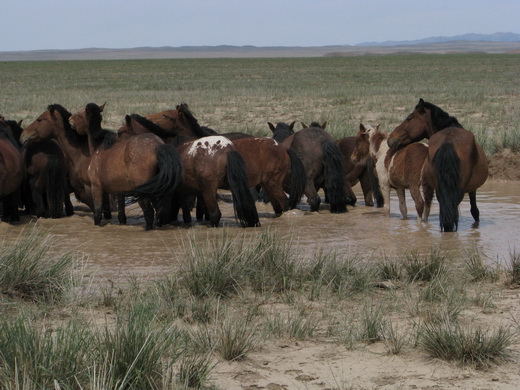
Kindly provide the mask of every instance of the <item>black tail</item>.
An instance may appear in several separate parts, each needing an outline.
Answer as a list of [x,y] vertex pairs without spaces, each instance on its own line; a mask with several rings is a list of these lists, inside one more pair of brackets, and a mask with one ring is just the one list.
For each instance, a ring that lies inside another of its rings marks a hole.
[[458,227],[459,214],[458,205],[461,199],[460,180],[460,161],[452,144],[450,143],[444,143],[436,153],[433,159],[433,163],[437,181],[436,193],[440,208],[439,216],[441,231],[450,232],[456,231]]
[[249,187],[248,179],[244,161],[241,155],[236,151],[231,151],[228,153],[227,176],[228,183],[233,196],[233,204],[236,216],[242,227],[256,227],[260,226],[259,218],[256,207],[255,202]]
[[325,180],[325,190],[329,200],[331,213],[343,213],[347,211],[347,198],[345,178],[342,165],[342,156],[338,146],[334,142],[325,141],[323,144]]
[[157,166],[158,170],[157,174],[148,181],[128,192],[124,195],[136,197],[137,199],[144,198],[151,198],[160,201],[167,198],[168,202],[170,201],[176,188],[178,187],[182,179],[182,162],[179,154],[172,144],[163,144],[158,147],[156,151],[158,162]]
[[292,209],[296,208],[304,192],[306,183],[306,173],[305,168],[301,160],[293,149],[289,148],[287,152],[290,158],[291,164],[291,171],[290,175],[291,181],[291,185],[289,193],[289,208]]
[[45,170],[45,180],[47,203],[50,218],[59,218],[63,216],[63,212],[65,193],[68,186],[67,181],[66,171],[64,168],[63,160],[54,155],[50,155]]

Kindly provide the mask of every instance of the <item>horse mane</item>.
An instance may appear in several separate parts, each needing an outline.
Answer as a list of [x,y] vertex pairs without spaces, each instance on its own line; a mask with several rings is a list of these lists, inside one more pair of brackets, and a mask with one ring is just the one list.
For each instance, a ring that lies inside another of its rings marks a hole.
[[[461,128],[463,127],[454,116],[451,116],[446,112],[439,107],[433,104],[428,102],[424,102],[424,107],[430,110],[432,123],[436,129],[441,130],[450,127],[457,127]],[[417,104],[416,108],[419,106]]]
[[58,111],[61,116],[62,116],[65,135],[68,141],[73,146],[78,148],[82,148],[88,145],[88,139],[86,135],[81,135],[76,132],[72,127],[69,120],[72,115],[69,111],[59,104],[53,104],[48,106],[48,111]]
[[176,106],[176,110],[184,115],[191,129],[197,137],[204,137],[214,135],[217,133],[215,131],[207,127],[203,127],[199,124],[197,119],[196,119],[186,103],[182,103]]
[[138,114],[130,114],[130,118],[134,120],[152,133],[156,135],[161,138],[166,138],[175,137],[176,134],[161,127],[152,121]]
[[20,137],[23,130],[19,123],[20,122],[18,122],[14,120],[5,120],[4,118],[3,122],[6,125],[10,128],[12,135],[17,142],[18,146],[21,146],[20,141]]
[[309,126],[310,127],[322,128],[322,125],[320,123],[316,122],[311,122]]
[[102,118],[101,111],[98,105],[94,103],[88,103],[86,109],[89,120],[88,121],[88,131],[93,141],[94,146],[96,149],[101,145],[105,150],[111,148],[117,140],[117,134],[112,131],[104,129],[101,126]]

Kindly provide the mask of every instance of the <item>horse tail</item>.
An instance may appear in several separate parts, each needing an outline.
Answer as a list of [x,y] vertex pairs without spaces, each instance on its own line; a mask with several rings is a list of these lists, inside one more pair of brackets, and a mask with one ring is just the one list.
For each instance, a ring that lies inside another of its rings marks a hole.
[[301,160],[298,156],[296,152],[292,148],[288,148],[287,152],[290,158],[291,168],[290,179],[291,177],[291,186],[289,192],[289,208],[292,209],[296,208],[305,190],[306,180],[306,173],[305,168]]
[[242,227],[256,227],[260,226],[259,218],[254,199],[249,187],[249,183],[244,161],[239,152],[233,150],[233,151],[228,152],[227,173],[227,180],[233,196],[233,204],[236,216]]
[[50,155],[45,169],[45,188],[49,213],[50,218],[60,218],[63,214],[63,203],[65,196],[65,188],[67,187],[66,172],[62,159],[55,155]]
[[460,161],[454,148],[452,143],[444,143],[438,150],[435,155],[432,162],[434,167],[437,182],[436,193],[440,208],[439,216],[441,231],[450,232],[456,231],[458,227],[459,214],[458,205],[460,201]]
[[347,198],[346,185],[342,162],[342,155],[338,146],[334,143],[326,140],[323,144],[324,160],[325,188],[329,201],[331,213],[343,213],[347,211]]
[[180,155],[173,145],[167,144],[161,144],[156,148],[157,164],[157,174],[147,181],[124,195],[133,196],[138,200],[142,198],[153,198],[159,200],[167,198],[169,203],[176,188],[180,185],[182,178],[182,163]]

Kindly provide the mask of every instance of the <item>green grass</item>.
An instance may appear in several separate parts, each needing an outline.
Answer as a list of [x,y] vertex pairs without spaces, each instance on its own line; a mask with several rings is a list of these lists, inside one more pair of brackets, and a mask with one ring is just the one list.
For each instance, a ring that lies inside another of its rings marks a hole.
[[92,61],[0,62],[0,84],[2,88],[0,111],[5,117],[31,123],[50,103],[60,103],[73,112],[85,106],[88,102],[108,103],[104,115],[106,127],[115,128],[121,126],[125,114],[134,113],[146,114],[172,108],[181,102],[187,102],[201,123],[222,132],[239,131],[263,135],[270,135],[266,122],[283,121],[328,121],[328,129],[336,139],[355,134],[360,123],[380,123],[383,131],[390,131],[403,120],[421,97],[439,106],[458,119],[466,128],[472,131],[489,154],[506,147],[520,151],[519,102],[520,81],[518,77],[520,55],[482,54],[415,55],[306,58],[127,60]]

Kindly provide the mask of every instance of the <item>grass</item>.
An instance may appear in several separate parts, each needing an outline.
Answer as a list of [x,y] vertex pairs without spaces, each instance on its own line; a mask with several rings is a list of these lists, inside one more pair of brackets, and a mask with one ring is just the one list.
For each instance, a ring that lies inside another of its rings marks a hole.
[[108,128],[120,128],[125,114],[133,113],[147,114],[171,108],[182,102],[187,102],[201,123],[222,132],[240,131],[260,135],[269,135],[267,122],[290,121],[328,121],[328,129],[336,139],[356,134],[360,122],[380,123],[384,131],[391,130],[406,117],[420,97],[437,105],[458,118],[463,125],[474,132],[488,154],[507,148],[520,151],[520,129],[518,125],[518,92],[520,85],[516,72],[520,64],[520,55],[480,54],[420,55],[405,55],[308,58],[237,59],[190,59],[91,61],[8,62],[0,64],[0,81],[2,88],[0,111],[6,118],[22,120],[29,125],[50,103],[60,103],[74,113],[89,102],[107,102],[104,119]]

